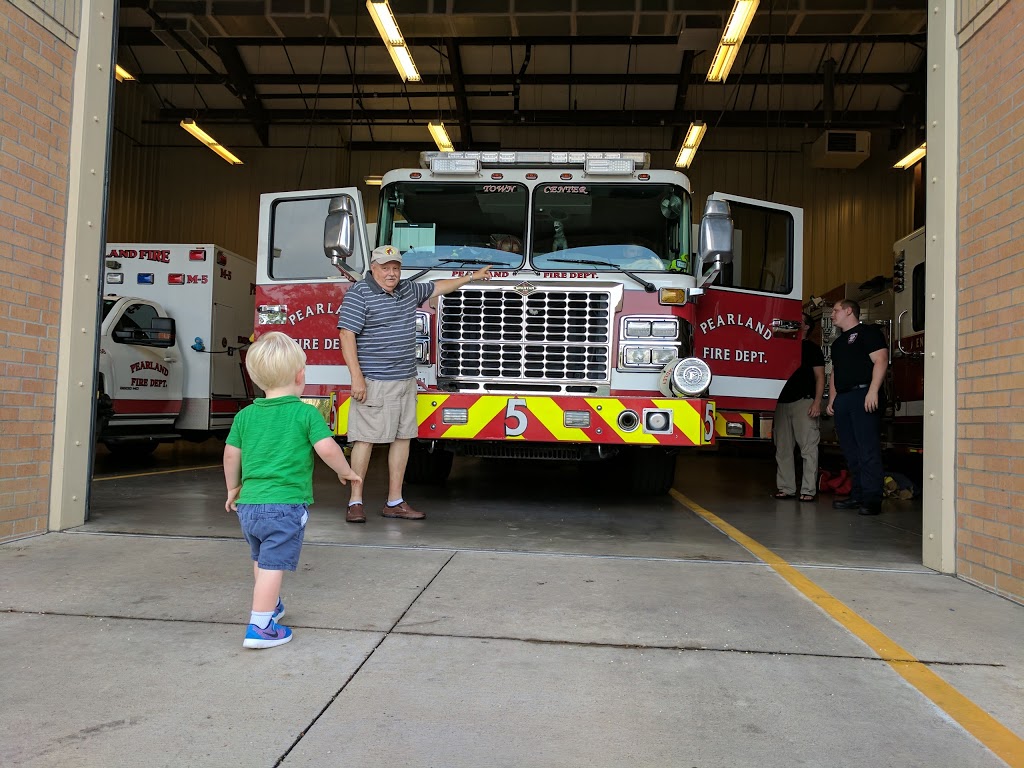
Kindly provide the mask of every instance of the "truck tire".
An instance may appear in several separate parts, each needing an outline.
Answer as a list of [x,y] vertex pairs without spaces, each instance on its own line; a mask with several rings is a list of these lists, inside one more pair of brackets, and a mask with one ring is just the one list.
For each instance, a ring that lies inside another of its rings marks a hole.
[[658,496],[666,494],[673,487],[675,479],[676,455],[671,451],[660,448],[635,448],[625,456],[630,492],[638,496]]
[[454,455],[450,452],[437,447],[432,453],[428,450],[427,446],[416,440],[411,440],[410,453],[405,473],[405,481],[413,484],[432,485],[444,485],[451,471]]

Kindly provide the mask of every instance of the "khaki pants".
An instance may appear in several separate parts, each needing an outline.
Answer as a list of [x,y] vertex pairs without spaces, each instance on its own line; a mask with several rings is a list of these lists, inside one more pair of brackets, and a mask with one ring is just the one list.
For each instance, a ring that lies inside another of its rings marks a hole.
[[812,402],[809,398],[790,403],[777,403],[773,426],[773,435],[776,446],[777,476],[777,489],[783,493],[796,495],[796,487],[794,453],[794,447],[799,446],[803,462],[803,468],[800,494],[814,496],[817,492],[818,449],[820,437],[819,419],[810,417],[807,412]]

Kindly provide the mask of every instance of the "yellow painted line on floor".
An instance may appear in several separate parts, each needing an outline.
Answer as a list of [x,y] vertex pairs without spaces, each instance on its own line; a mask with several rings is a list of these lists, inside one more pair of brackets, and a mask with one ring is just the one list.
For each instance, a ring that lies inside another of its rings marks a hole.
[[773,552],[673,488],[670,493],[679,502],[763,561],[801,593],[869,647],[901,676],[939,707],[1012,768],[1024,768],[1024,741],[948,683],[881,631]]
[[222,464],[188,467],[132,474],[111,476],[94,477],[93,482],[141,477],[166,474],[189,471],[216,468],[222,468]]

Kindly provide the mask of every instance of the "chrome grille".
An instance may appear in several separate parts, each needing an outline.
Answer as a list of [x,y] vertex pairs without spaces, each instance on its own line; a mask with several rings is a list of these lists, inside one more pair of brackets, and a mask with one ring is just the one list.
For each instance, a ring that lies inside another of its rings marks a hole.
[[606,291],[571,291],[552,289],[539,289],[524,297],[509,289],[466,289],[442,297],[439,309],[438,377],[453,379],[564,382],[609,382],[611,366],[611,328],[613,313],[610,293]]

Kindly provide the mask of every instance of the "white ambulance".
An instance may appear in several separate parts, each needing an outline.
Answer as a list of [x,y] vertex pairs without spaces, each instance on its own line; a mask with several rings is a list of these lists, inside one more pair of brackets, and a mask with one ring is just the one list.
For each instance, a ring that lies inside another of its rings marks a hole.
[[244,352],[252,332],[255,290],[255,263],[213,244],[111,243],[105,247],[104,286],[97,383],[97,439],[115,453],[149,453],[160,443],[183,438],[201,441],[211,436],[226,436],[236,412],[252,401],[255,392],[244,368]]

